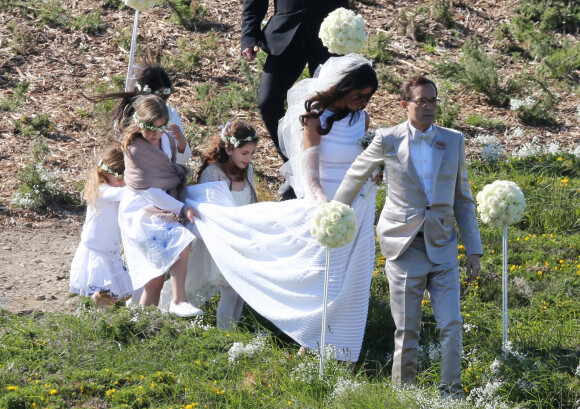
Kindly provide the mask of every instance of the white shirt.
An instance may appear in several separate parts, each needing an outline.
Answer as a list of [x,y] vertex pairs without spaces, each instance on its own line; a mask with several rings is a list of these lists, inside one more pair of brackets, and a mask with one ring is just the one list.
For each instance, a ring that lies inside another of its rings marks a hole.
[[[185,166],[191,158],[192,152],[189,144],[186,139],[186,145],[185,149],[183,153],[177,151],[176,158],[176,163],[180,164]],[[167,105],[169,113],[169,118],[170,122],[176,124],[180,129],[183,134],[185,134],[184,132],[182,123],[178,113],[173,107]],[[170,135],[166,133],[164,134],[170,136]]]
[[[410,142],[410,154],[411,160],[418,174],[430,205],[432,204],[433,190],[433,147],[422,139],[420,144],[414,144],[416,136],[421,136],[423,133],[415,128],[409,123],[409,127],[411,135]],[[432,131],[433,126],[430,126],[427,132]]]

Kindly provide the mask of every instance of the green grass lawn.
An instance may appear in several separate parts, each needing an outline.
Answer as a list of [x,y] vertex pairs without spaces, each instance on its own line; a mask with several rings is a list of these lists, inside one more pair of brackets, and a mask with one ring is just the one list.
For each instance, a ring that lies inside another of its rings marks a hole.
[[[393,387],[389,382],[394,329],[388,304],[388,283],[384,274],[384,258],[377,251],[375,273],[370,294],[370,308],[362,354],[353,377],[345,364],[328,359],[323,380],[318,377],[318,358],[315,354],[297,355],[298,346],[246,307],[240,328],[227,332],[215,329],[216,298],[209,301],[203,319],[177,319],[152,309],[133,309],[117,306],[104,311],[94,311],[87,300],[79,298],[79,308],[74,315],[45,314],[17,316],[0,309],[0,408],[142,408],[473,408],[579,408],[580,401],[580,160],[572,155],[540,155],[522,160],[512,159],[492,165],[474,162],[469,165],[474,196],[487,184],[499,179],[513,180],[526,194],[527,207],[523,220],[509,228],[509,296],[510,314],[509,349],[502,351],[501,290],[501,230],[481,225],[485,253],[479,278],[469,285],[462,281],[462,310],[464,321],[463,379],[467,399],[462,402],[441,400],[436,393],[440,367],[438,336],[429,299],[425,300],[417,387],[401,389]],[[460,267],[465,259],[465,252],[460,244]],[[377,207],[383,206],[384,194],[379,196]]]

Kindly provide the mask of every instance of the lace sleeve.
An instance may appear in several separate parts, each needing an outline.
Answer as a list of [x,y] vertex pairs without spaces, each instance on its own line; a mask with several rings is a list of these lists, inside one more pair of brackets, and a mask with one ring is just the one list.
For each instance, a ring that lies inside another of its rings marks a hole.
[[201,175],[199,184],[200,183],[212,182],[217,181],[228,180],[227,176],[223,172],[216,163],[213,163],[204,170]]

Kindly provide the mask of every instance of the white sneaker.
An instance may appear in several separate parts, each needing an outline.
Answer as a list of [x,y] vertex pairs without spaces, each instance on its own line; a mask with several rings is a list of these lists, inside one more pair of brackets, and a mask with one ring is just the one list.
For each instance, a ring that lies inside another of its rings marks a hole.
[[172,300],[169,307],[169,312],[176,315],[180,317],[189,317],[198,315],[202,315],[204,314],[203,310],[197,308],[187,302],[182,302],[176,305]]

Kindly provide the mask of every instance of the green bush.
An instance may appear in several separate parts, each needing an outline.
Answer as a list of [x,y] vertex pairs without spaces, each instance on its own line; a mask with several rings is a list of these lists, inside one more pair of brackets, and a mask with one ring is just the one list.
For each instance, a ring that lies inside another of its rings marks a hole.
[[499,118],[487,118],[481,115],[477,114],[471,114],[466,118],[465,123],[468,125],[477,127],[481,127],[490,129],[505,130],[506,126],[504,122]]
[[0,100],[0,111],[13,111],[22,104],[25,98],[25,94],[28,92],[29,82],[18,82],[15,86],[13,90],[13,99],[4,99]]
[[107,27],[104,21],[101,16],[99,9],[95,9],[88,13],[79,17],[74,21],[73,25],[77,28],[86,33],[90,35],[96,35],[106,33]]
[[430,14],[433,19],[441,24],[446,28],[450,28],[454,26],[452,11],[452,2],[449,0],[431,0],[430,5]]
[[206,28],[210,25],[207,19],[209,12],[199,0],[164,0],[164,2],[172,10],[171,21],[176,22],[189,30],[198,30]]
[[40,115],[26,115],[22,116],[19,120],[15,121],[14,126],[14,132],[30,138],[33,138],[39,135],[47,135],[51,133],[54,128],[54,126],[50,119],[49,115],[42,114]]
[[505,106],[507,103],[507,97],[508,89],[504,88],[502,81],[498,73],[498,65],[494,58],[486,54],[476,37],[470,37],[462,48],[462,55],[459,62],[444,61],[435,65],[440,75],[462,84],[467,88],[477,91],[485,95],[490,103],[497,106]]
[[400,91],[400,88],[403,82],[403,80],[399,77],[396,74],[391,68],[385,67],[381,67],[376,69],[377,76],[380,87],[385,89],[391,93],[399,95]]
[[375,62],[385,64],[390,64],[392,60],[392,53],[388,48],[393,39],[386,34],[381,32],[377,35],[371,35],[368,39],[366,45],[366,52],[367,56]]

